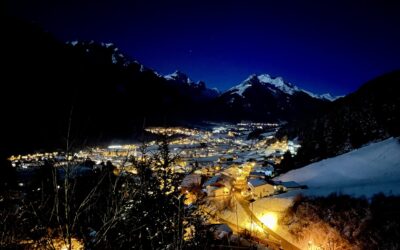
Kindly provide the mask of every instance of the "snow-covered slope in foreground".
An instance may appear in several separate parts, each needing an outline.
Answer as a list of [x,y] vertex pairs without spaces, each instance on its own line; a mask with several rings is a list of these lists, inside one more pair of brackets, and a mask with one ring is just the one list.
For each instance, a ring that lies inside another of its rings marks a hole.
[[[295,181],[301,184],[307,185],[308,189],[299,191],[306,195],[311,195],[324,196],[334,192],[358,196],[364,196],[369,197],[377,193],[382,192],[388,195],[393,194],[400,195],[400,145],[399,138],[390,138],[383,141],[371,144],[345,154],[332,158],[327,159],[311,164],[300,169],[293,170],[283,175],[276,178],[276,180],[287,181]],[[299,192],[288,192],[281,196],[291,196]]]

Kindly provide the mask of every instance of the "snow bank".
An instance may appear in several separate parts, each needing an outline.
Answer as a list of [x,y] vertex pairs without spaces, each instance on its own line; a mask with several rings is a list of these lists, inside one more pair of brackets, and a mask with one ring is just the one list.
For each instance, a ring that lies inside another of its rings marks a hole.
[[307,185],[309,189],[285,194],[280,197],[292,196],[300,192],[306,195],[319,195],[324,196],[334,192],[358,196],[365,196],[369,197],[377,193],[382,192],[388,195],[400,195],[400,145],[399,138],[390,138],[380,142],[371,144],[364,147],[336,157],[327,159],[311,164],[300,169],[293,170],[281,176],[275,178],[275,180],[286,181],[295,181],[302,185]]

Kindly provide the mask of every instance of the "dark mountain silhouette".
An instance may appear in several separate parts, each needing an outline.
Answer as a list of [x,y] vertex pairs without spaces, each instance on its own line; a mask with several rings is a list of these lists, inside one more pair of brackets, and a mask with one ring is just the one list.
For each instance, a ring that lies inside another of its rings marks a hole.
[[1,40],[2,66],[2,90],[1,94],[2,122],[1,158],[11,154],[45,150],[65,149],[67,138],[71,146],[99,145],[115,140],[130,140],[140,137],[144,125],[172,125],[184,122],[199,122],[204,120],[227,121],[253,120],[260,121],[288,121],[288,126],[281,130],[281,135],[297,136],[301,138],[304,144],[299,156],[300,162],[314,160],[341,153],[370,141],[398,134],[398,106],[399,98],[395,90],[398,83],[398,72],[377,79],[368,83],[355,93],[332,102],[334,98],[329,95],[315,95],[277,78],[266,75],[253,75],[240,84],[221,94],[215,90],[207,88],[204,82],[194,82],[184,73],[177,71],[169,75],[163,76],[126,56],[113,44],[88,41],[61,42],[37,26],[17,19],[3,18],[2,25],[3,36]]
[[233,87],[224,93],[218,98],[216,107],[221,109],[220,113],[228,114],[226,118],[233,120],[240,120],[244,119],[266,121],[284,121],[291,122],[300,119],[304,119],[314,115],[324,109],[330,102],[330,100],[314,95],[291,84],[284,82],[282,78],[278,77],[274,78],[265,74],[263,75],[252,75],[240,84]]
[[167,79],[124,55],[112,44],[89,42],[77,42],[61,43],[50,34],[45,32],[35,25],[9,18],[2,22],[3,37],[1,46],[3,63],[2,85],[3,85],[1,103],[3,118],[3,133],[2,148],[8,149],[6,153],[65,147],[68,131],[72,145],[84,145],[105,142],[114,139],[131,139],[140,133],[145,119],[147,125],[156,124],[167,124],[183,119],[202,119],[209,101],[217,95],[215,91],[207,88],[203,82],[180,84],[178,79]]

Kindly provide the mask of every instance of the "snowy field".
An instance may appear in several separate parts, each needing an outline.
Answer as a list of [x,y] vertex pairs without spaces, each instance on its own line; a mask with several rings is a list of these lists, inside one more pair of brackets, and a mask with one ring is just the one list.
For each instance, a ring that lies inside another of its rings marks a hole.
[[300,184],[308,186],[308,189],[294,191],[279,195],[279,197],[291,197],[299,193],[306,195],[324,196],[333,193],[349,194],[357,197],[362,196],[370,197],[377,193],[382,192],[388,195],[400,195],[400,143],[399,138],[390,138],[383,141],[371,144],[345,154],[317,162],[304,167],[300,169],[292,170],[285,174],[275,178],[276,180],[287,181],[294,181]]

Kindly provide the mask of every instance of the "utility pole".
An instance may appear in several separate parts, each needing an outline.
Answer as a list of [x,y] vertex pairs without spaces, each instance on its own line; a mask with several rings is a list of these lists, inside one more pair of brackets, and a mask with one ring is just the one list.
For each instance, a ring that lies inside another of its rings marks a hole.
[[238,240],[238,247],[240,244],[240,237],[239,228],[238,219],[237,206],[237,202],[235,196],[234,196],[236,211],[235,209],[236,213],[237,229],[239,239]]
[[253,203],[251,203],[252,207],[251,213],[252,211],[251,215],[251,219],[250,232],[250,237],[254,236],[252,235],[253,227]]

